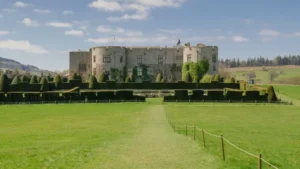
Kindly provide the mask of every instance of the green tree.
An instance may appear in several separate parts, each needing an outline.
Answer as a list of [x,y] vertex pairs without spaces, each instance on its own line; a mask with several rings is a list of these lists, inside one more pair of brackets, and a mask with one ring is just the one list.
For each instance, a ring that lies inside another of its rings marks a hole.
[[55,88],[58,89],[60,89],[62,83],[62,79],[60,75],[57,74],[54,79]]
[[186,72],[183,76],[183,81],[187,83],[191,82],[192,80],[191,76],[189,72]]
[[198,63],[197,61],[197,64],[199,68],[199,73],[200,77],[202,77],[208,72],[209,68],[210,64],[209,66],[209,61],[205,59],[201,59]]
[[37,76],[34,75],[31,77],[30,84],[33,84],[38,83]]
[[43,91],[48,91],[49,90],[49,86],[48,81],[46,77],[42,77],[40,83],[41,85],[42,83],[41,88],[40,90]]
[[2,75],[1,73],[0,80],[0,92],[7,92],[9,88],[9,80],[6,74],[4,72]]
[[158,73],[157,77],[156,78],[156,82],[159,83],[162,81],[163,77],[161,73]]
[[137,78],[136,80],[137,76],[137,72],[138,73],[136,65],[132,70],[132,75],[131,80],[132,82],[136,82]]
[[200,70],[201,72],[199,65],[196,63],[190,63],[189,70],[190,68],[189,72],[192,79],[192,82],[198,83],[199,81],[199,77],[201,73]]
[[21,82],[20,77],[17,75],[16,75],[11,83],[12,84],[14,85],[22,83]]
[[131,83],[131,80],[129,76],[127,76],[125,80],[125,83]]
[[91,77],[90,75],[89,84],[89,89],[95,89],[97,86],[97,80],[95,76],[93,74]]
[[183,64],[182,69],[182,81],[184,81],[185,75],[185,74],[189,72],[190,68],[190,66],[191,62],[187,62]]

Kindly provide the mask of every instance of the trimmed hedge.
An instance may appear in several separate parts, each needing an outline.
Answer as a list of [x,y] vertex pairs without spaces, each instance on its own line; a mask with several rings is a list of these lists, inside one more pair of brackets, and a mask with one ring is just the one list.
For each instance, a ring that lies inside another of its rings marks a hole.
[[62,98],[60,98],[59,93],[42,93],[42,100],[45,101],[55,101],[62,100]]
[[245,91],[244,93],[243,100],[248,101],[257,101],[261,100],[260,91],[256,91],[252,90],[254,91],[248,90],[250,91]]
[[0,102],[4,102],[6,99],[5,93],[0,93]]
[[101,92],[97,92],[97,100],[115,100],[115,92],[105,91]]
[[115,96],[117,97],[114,97],[118,100],[134,100],[133,91],[124,91],[120,90],[122,91],[116,91]]
[[41,100],[41,94],[39,93],[25,93],[24,95],[25,101],[36,102]]
[[5,92],[9,91],[9,83],[10,85],[9,80],[6,74],[1,74],[0,79],[0,92]]
[[189,90],[175,90],[175,96],[177,100],[189,100],[188,91]]
[[23,93],[7,93],[6,103],[7,102],[22,102],[23,100]]
[[271,86],[268,86],[267,91],[267,99],[269,103],[274,102],[278,100],[276,94],[274,90],[274,88],[271,84]]
[[191,97],[192,100],[203,100],[204,92],[203,90],[193,90],[193,95]]
[[41,88],[42,84],[36,84],[20,83],[21,84],[9,85],[9,90],[7,91],[14,92],[39,92]]
[[208,89],[207,94],[208,95],[204,96],[204,100],[224,100],[224,91],[222,90],[209,90]]
[[234,101],[238,100],[242,100],[243,98],[243,91],[239,91],[227,90],[225,93],[225,99],[228,100],[234,100]]
[[93,100],[97,100],[97,96],[95,95],[98,93],[94,92],[83,92],[85,93],[81,93],[81,96],[86,99],[92,101]]

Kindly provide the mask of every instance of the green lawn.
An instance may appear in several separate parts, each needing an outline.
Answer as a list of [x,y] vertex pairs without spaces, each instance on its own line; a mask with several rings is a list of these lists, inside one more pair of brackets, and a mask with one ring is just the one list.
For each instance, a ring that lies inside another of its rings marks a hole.
[[[300,114],[299,107],[293,106],[274,106],[264,105],[214,104],[167,104],[165,107],[168,117],[173,123],[181,125],[189,124],[198,126],[210,132],[218,135],[222,135],[229,140],[238,146],[252,153],[257,154],[262,153],[263,158],[282,169],[294,169],[299,168],[300,164],[300,127]],[[228,144],[225,143],[225,152],[227,159],[221,168],[233,168],[240,169],[257,168],[257,159],[241,152],[237,150]],[[216,138],[206,135],[207,143],[207,151],[211,153],[219,156],[220,160],[222,159],[220,138]],[[201,133],[197,133],[199,144],[203,146]],[[267,168],[266,164],[264,168]]]
[[278,91],[281,95],[282,94],[289,96],[291,98],[295,99],[300,100],[300,85],[296,86],[288,85],[276,85],[274,86],[277,93]]
[[[203,148],[202,140],[195,141],[190,137],[175,133],[167,122],[166,111],[169,119],[178,124],[194,124],[216,134],[222,134],[231,141],[241,147],[255,154],[262,153],[264,158],[279,167],[291,169],[296,168],[300,165],[299,159],[300,153],[300,124],[299,107],[293,106],[277,106],[246,104],[221,104],[197,103],[193,104],[173,103],[162,104],[160,99],[151,99],[146,103],[96,104],[37,105],[24,105],[0,106],[0,169],[30,169],[34,168],[61,169],[120,169],[140,169],[144,168],[151,169],[169,169],[180,168],[185,169],[194,168],[217,169],[229,168],[244,169],[256,168],[257,160],[238,151],[226,144],[226,162],[221,159],[220,140],[207,136],[207,148]],[[200,136],[201,132],[196,135]]]

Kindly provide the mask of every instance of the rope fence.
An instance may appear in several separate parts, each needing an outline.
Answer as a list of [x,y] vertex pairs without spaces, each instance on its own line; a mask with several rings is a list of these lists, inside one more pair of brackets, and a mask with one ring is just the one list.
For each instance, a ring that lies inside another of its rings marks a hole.
[[[189,132],[193,132],[193,136],[195,141],[196,139],[196,130],[203,133],[202,134],[202,135],[204,147],[206,146],[205,137],[206,135],[221,139],[222,153],[223,160],[225,160],[225,151],[224,142],[228,143],[230,145],[236,149],[250,156],[255,157],[258,161],[258,169],[262,169],[262,163],[264,163],[271,167],[275,169],[279,169],[279,168],[262,158],[262,154],[256,155],[245,150],[239,147],[231,142],[222,135],[217,135],[209,132],[203,129],[196,126],[182,125],[176,125],[168,121],[171,126],[176,133],[177,130],[180,134],[180,131],[185,131],[185,133],[187,136]],[[193,129],[189,131],[189,128],[193,128]]]

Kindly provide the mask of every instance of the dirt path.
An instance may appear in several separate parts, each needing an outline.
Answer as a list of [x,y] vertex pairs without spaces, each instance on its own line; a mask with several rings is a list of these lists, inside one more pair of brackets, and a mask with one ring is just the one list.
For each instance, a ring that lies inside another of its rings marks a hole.
[[185,136],[174,133],[167,122],[164,111],[164,106],[160,105],[153,105],[145,112],[143,122],[141,128],[134,137],[120,140],[114,143],[110,143],[104,148],[99,149],[97,153],[99,158],[94,160],[84,168],[93,169],[99,168],[110,169],[184,169],[214,169],[218,168],[215,158],[204,152],[202,148],[193,140]]

